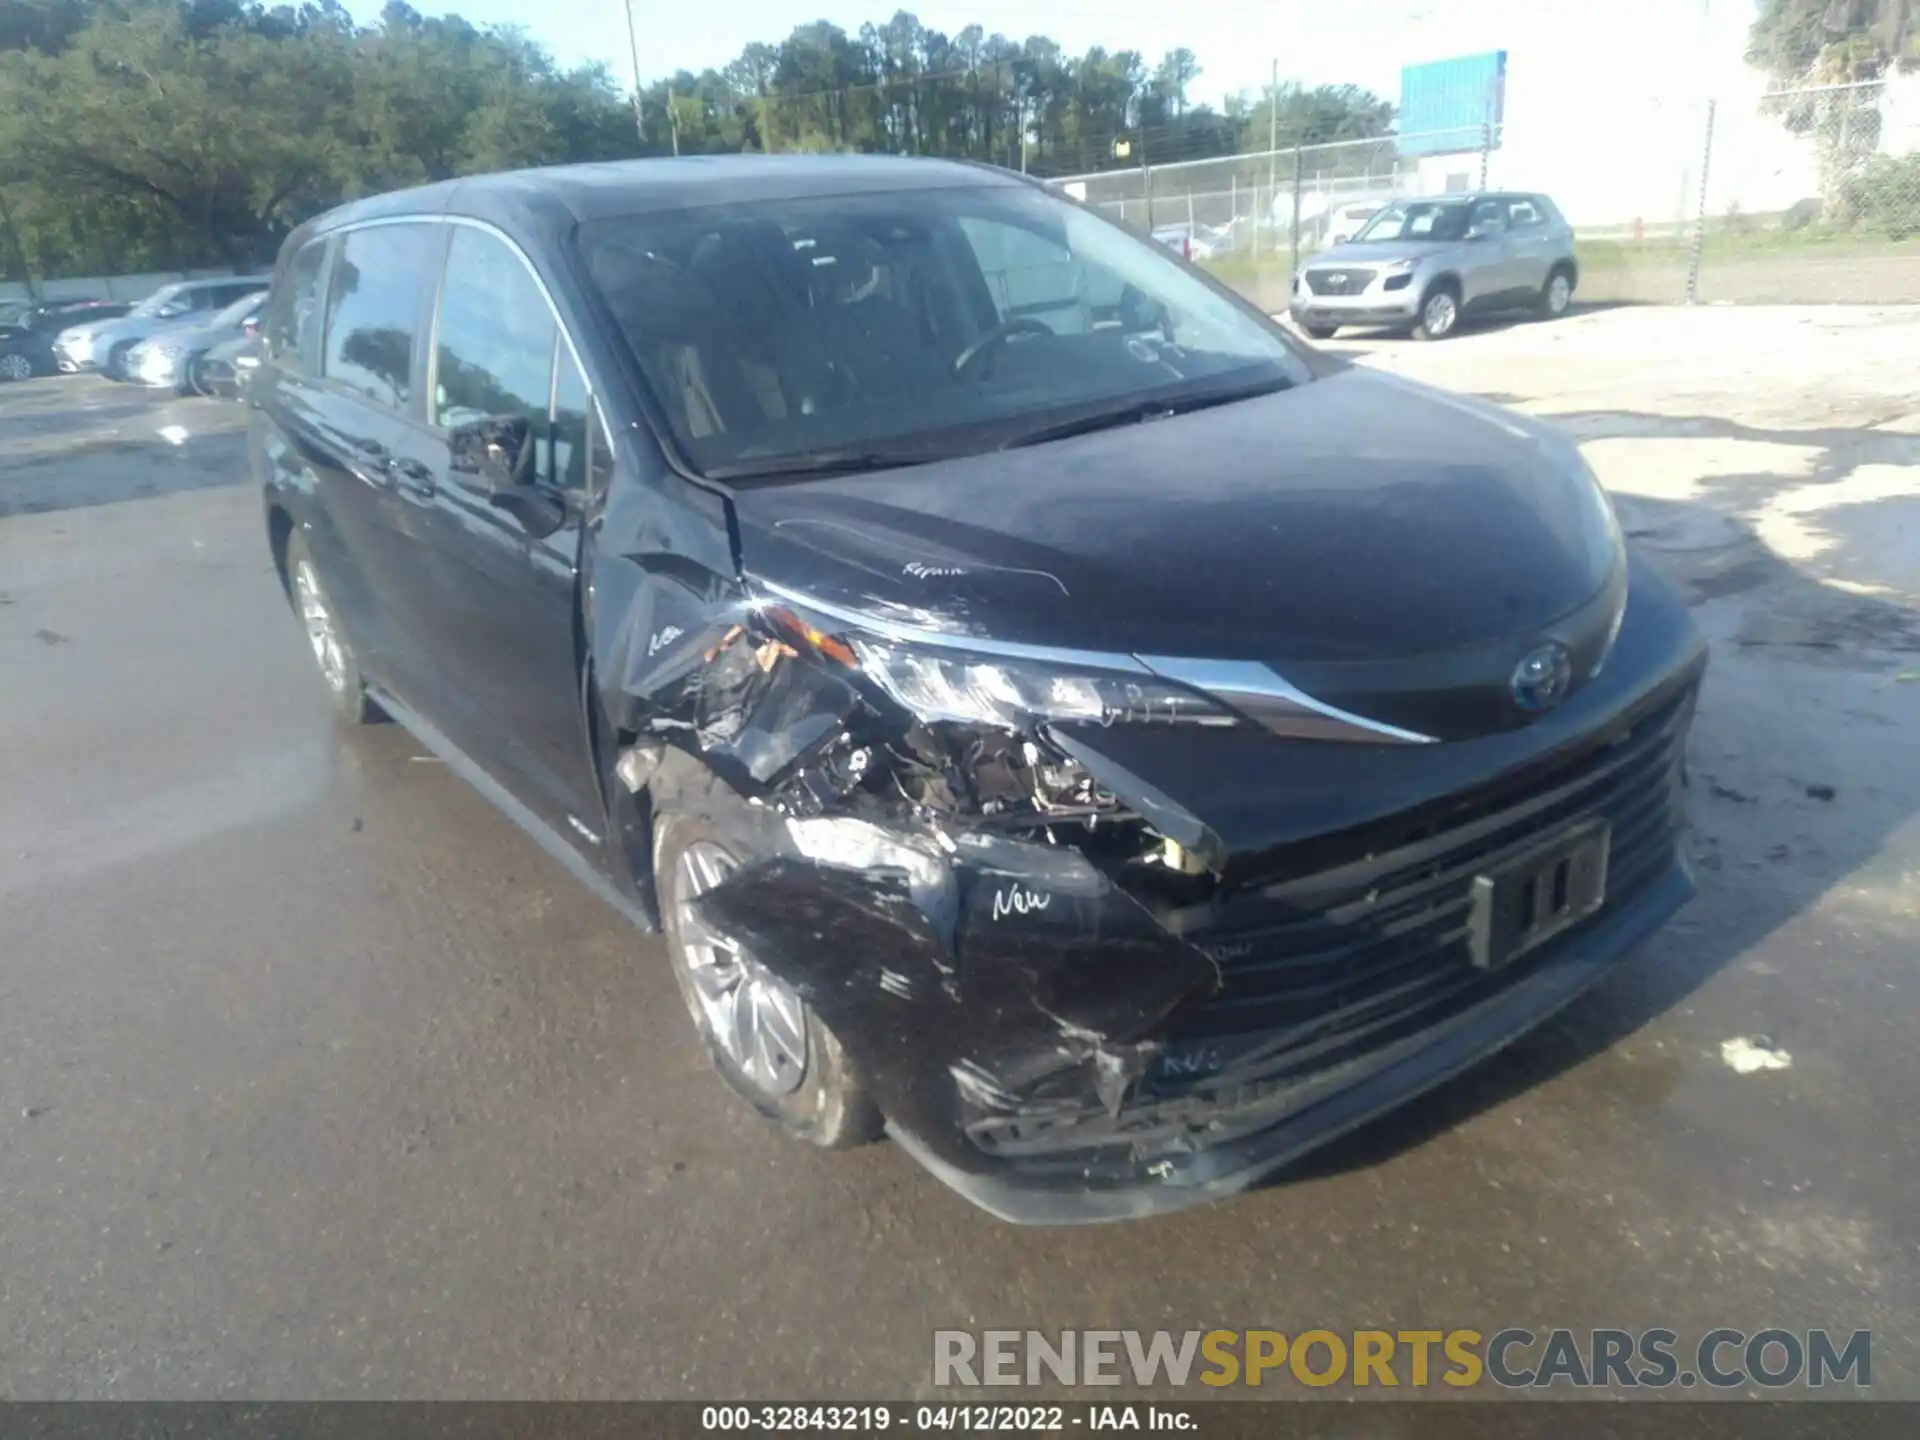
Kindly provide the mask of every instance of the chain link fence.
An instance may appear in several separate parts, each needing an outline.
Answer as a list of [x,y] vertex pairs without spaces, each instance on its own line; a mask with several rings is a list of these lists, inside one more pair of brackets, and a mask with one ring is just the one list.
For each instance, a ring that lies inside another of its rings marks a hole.
[[1671,101],[1654,109],[1605,167],[1569,158],[1582,152],[1555,132],[1587,123],[1578,116],[1444,134],[1394,135],[1159,165],[1137,136],[1115,138],[1116,167],[1052,181],[1106,212],[1191,254],[1268,310],[1283,309],[1292,273],[1318,250],[1352,236],[1376,208],[1396,197],[1492,187],[1542,191],[1553,196],[1575,227],[1582,274],[1579,299],[1589,302],[1718,303],[1920,302],[1920,76],[1901,83],[1877,82],[1778,90],[1739,99]]
[[[1293,271],[1315,251],[1351,238],[1373,213],[1392,198],[1443,188],[1465,189],[1484,182],[1498,138],[1497,126],[1477,126],[1459,131],[1373,137],[1159,165],[1124,136],[1115,148],[1139,159],[1130,167],[1053,179],[1056,186],[1211,267],[1267,308],[1282,308]],[[1454,175],[1436,182],[1432,163],[1422,165],[1421,152],[1451,153]]]

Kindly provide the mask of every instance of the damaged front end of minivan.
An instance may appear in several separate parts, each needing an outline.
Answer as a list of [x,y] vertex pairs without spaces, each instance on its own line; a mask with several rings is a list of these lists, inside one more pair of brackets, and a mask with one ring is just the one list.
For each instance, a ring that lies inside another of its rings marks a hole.
[[[1229,1193],[1480,1058],[1577,994],[1686,900],[1691,885],[1677,854],[1683,741],[1705,657],[1676,598],[1651,576],[1622,573],[1590,621],[1606,634],[1586,684],[1554,715],[1449,742],[1320,704],[1271,673],[1005,644],[968,632],[964,612],[878,600],[858,610],[761,577],[714,592],[672,559],[610,565],[591,649],[621,785],[652,815],[697,813],[744,863],[697,901],[701,916],[794,990],[837,1038],[897,1140],[948,1184],[1005,1219],[1044,1223],[1127,1218]],[[1489,948],[1488,882],[1568,836],[1598,835],[1607,911],[1540,928],[1537,943]]]

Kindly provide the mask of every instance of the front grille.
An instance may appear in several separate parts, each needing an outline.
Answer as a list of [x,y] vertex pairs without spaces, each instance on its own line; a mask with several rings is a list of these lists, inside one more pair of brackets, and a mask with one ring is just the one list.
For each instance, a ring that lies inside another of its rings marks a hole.
[[1597,747],[1417,821],[1380,825],[1353,840],[1361,853],[1334,868],[1239,892],[1223,901],[1217,923],[1187,937],[1215,956],[1223,974],[1219,991],[1177,1017],[1180,1038],[1283,1033],[1285,1055],[1262,1047],[1278,1064],[1268,1075],[1329,1065],[1446,1018],[1528,971],[1562,941],[1491,974],[1470,963],[1467,934],[1473,879],[1583,820],[1604,816],[1611,830],[1605,904],[1597,917],[1659,878],[1671,863],[1681,821],[1680,760],[1691,695],[1683,695]]
[[1330,268],[1319,270],[1307,270],[1306,277],[1308,287],[1315,295],[1357,295],[1366,290],[1373,280],[1375,272],[1369,268]]

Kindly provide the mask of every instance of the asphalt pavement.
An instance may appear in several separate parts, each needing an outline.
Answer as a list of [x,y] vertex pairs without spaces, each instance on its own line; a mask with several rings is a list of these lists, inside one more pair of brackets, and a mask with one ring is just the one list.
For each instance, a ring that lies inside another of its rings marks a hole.
[[[889,1145],[821,1155],[782,1140],[708,1072],[657,941],[635,933],[396,726],[338,729],[271,570],[236,404],[156,398],[86,377],[0,387],[0,1397],[925,1397],[935,1329],[1623,1327],[1872,1329],[1875,1394],[1920,1398],[1915,896],[1920,847],[1920,689],[1914,432],[1863,412],[1819,375],[1728,435],[1691,421],[1736,413],[1744,380],[1675,419],[1625,393],[1646,380],[1629,344],[1611,373],[1589,356],[1572,409],[1597,465],[1680,478],[1620,502],[1628,524],[1688,588],[1716,649],[1691,760],[1701,898],[1596,994],[1474,1072],[1260,1191],[1214,1207],[1116,1228],[1015,1229],[966,1206]],[[1455,341],[1446,379],[1553,413],[1555,375],[1530,327]],[[1864,466],[1897,472],[1839,516],[1792,497]],[[1688,441],[1817,451],[1785,462],[1671,449]],[[1789,521],[1830,541],[1794,555]],[[1621,320],[1590,315],[1595,354]]]

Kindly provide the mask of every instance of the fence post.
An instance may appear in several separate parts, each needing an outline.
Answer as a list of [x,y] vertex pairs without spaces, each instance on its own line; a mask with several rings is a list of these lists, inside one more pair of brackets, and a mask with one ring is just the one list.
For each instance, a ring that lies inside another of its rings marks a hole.
[[1146,228],[1150,233],[1154,227],[1154,210],[1151,171],[1149,160],[1146,128],[1142,126],[1140,133],[1141,165],[1147,224]]
[[[1272,219],[1272,210],[1278,199],[1277,178],[1277,118],[1278,96],[1278,63],[1275,57],[1271,62],[1270,83],[1267,96],[1269,111],[1269,132],[1268,219]],[[1258,236],[1259,232],[1258,216],[1256,216],[1255,229],[1255,255],[1259,252]]]
[[1709,170],[1712,151],[1716,104],[1715,99],[1709,98],[1706,105],[1706,117],[1698,202],[1686,283],[1686,303],[1690,305],[1698,303],[1698,282],[1702,259],[1707,215]]
[[1291,270],[1297,273],[1300,262],[1300,222],[1303,157],[1301,147],[1296,143],[1293,155],[1294,160],[1292,190],[1291,247]]
[[1482,144],[1480,152],[1479,183],[1478,188],[1483,191],[1488,187],[1491,150],[1493,146],[1493,127],[1491,121],[1482,123]]

